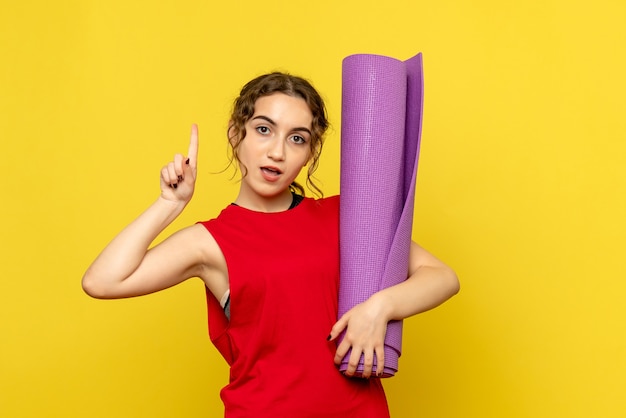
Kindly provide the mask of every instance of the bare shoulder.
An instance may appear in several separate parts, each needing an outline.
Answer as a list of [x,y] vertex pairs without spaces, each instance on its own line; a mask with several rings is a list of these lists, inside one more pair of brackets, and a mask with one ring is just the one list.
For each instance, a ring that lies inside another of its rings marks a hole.
[[184,233],[184,241],[190,243],[192,250],[198,251],[205,267],[210,268],[219,268],[220,265],[225,263],[224,257],[218,244],[210,232],[201,224],[195,224],[180,231],[180,233]]
[[184,241],[192,244],[186,247],[193,251],[198,251],[196,256],[201,261],[196,275],[202,279],[207,287],[216,297],[219,300],[229,287],[228,280],[228,271],[226,262],[223,254],[218,244],[210,232],[201,224],[195,224],[180,231],[184,236]]

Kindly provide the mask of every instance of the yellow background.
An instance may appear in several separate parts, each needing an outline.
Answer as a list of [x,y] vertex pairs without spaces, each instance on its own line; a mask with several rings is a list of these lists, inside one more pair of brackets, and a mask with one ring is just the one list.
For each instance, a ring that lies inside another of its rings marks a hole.
[[197,122],[201,130],[200,175],[195,200],[172,228],[212,217],[233,198],[237,186],[228,173],[215,174],[226,166],[225,126],[229,105],[242,84],[255,75],[278,68],[311,78],[327,100],[333,124],[318,177],[327,195],[338,192],[341,58],[354,53],[375,53],[405,59],[420,51],[424,54],[426,94],[422,151],[418,178],[415,239],[454,267],[462,280],[462,292],[445,306],[407,321],[399,375],[385,382],[393,417],[623,417],[626,410],[626,332],[624,240],[626,236],[626,110],[625,5],[622,0],[440,1],[119,1],[2,1],[0,12],[0,197],[0,417],[217,417],[223,413],[218,391],[227,381],[227,368],[207,338],[203,287],[197,279],[159,294],[133,300],[99,301],[88,298],[80,288],[80,276],[107,241],[157,197],[159,168],[176,152],[186,152],[190,124]]

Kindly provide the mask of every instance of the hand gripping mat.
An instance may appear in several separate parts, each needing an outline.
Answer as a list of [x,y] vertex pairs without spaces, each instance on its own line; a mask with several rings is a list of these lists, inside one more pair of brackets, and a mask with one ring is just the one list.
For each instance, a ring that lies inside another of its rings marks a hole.
[[[339,317],[356,305],[366,300],[375,292],[404,281],[407,277],[412,228],[415,187],[422,122],[423,93],[422,58],[421,53],[404,62],[389,57],[365,54],[348,56],[343,60],[342,81],[342,102],[340,199],[340,268]],[[385,341],[383,377],[393,376],[398,371],[398,361],[401,353],[402,321],[392,321],[388,325]],[[349,351],[340,366],[341,371],[347,370]],[[356,374],[363,371],[363,354]]]

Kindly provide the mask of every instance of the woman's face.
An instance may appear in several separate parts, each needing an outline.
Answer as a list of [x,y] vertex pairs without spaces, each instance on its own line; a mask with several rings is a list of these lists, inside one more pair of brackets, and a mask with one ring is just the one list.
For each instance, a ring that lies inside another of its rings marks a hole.
[[311,157],[310,146],[313,116],[307,104],[302,98],[290,96],[281,92],[259,98],[255,103],[255,112],[251,118],[245,125],[246,135],[238,147],[238,158],[241,170],[245,174],[242,180],[240,198],[246,196],[255,200],[257,197],[272,198],[290,193],[289,186],[295,179],[301,170],[307,163]]

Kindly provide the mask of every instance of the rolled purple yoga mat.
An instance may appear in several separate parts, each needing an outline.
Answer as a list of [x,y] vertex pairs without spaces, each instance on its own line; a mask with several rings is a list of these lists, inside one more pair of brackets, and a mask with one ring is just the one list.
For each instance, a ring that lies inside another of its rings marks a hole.
[[[421,53],[404,62],[379,55],[354,55],[346,57],[343,62],[341,149],[340,256],[339,316],[380,290],[404,281],[407,277],[412,228],[415,185],[420,144],[423,97],[422,57]],[[385,361],[382,377],[388,377],[396,374],[401,351],[402,321],[391,321],[388,326],[385,342]],[[349,352],[340,367],[342,371],[347,370]],[[363,355],[356,374],[363,371]]]

